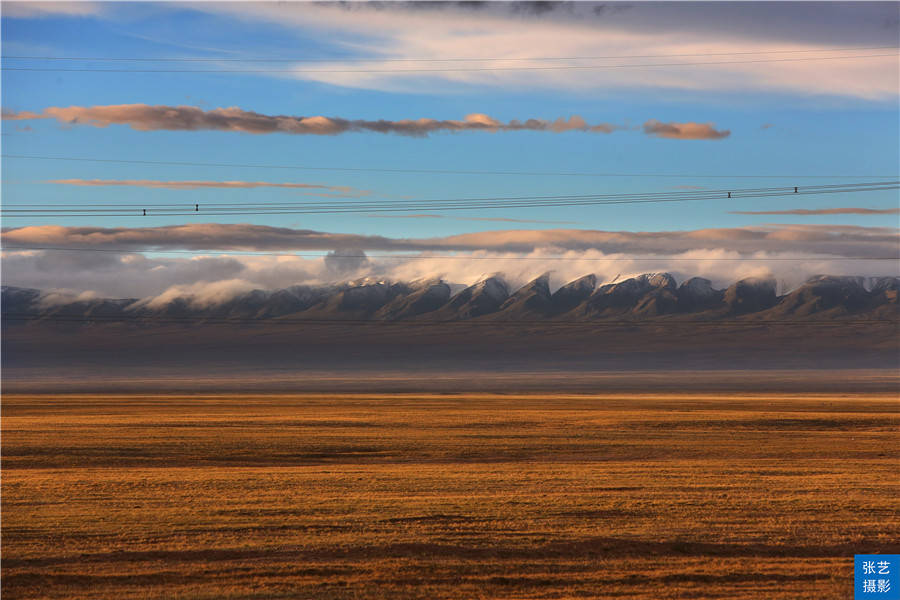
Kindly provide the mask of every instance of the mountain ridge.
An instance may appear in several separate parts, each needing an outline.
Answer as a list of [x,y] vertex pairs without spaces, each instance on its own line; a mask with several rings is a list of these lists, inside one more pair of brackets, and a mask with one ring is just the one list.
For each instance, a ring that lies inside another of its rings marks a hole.
[[816,275],[788,293],[778,296],[774,278],[744,278],[723,289],[715,289],[707,278],[692,277],[679,284],[669,273],[648,273],[599,286],[595,275],[586,275],[550,292],[548,272],[513,291],[501,274],[492,274],[453,294],[449,283],[440,279],[399,282],[368,279],[321,286],[297,285],[271,290],[254,289],[218,302],[206,302],[189,295],[163,299],[64,297],[34,289],[2,286],[3,319],[11,322],[17,319],[122,320],[151,321],[155,318],[190,319],[302,320],[445,321],[525,321],[698,320],[737,319],[750,321],[853,318],[898,319],[899,277],[873,278],[868,289],[864,277]]

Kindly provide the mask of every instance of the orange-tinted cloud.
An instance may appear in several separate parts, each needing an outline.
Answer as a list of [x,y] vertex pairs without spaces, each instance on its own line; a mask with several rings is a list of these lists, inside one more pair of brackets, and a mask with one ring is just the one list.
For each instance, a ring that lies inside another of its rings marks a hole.
[[448,219],[466,221],[497,222],[520,223],[543,224],[577,224],[577,221],[563,221],[524,219],[497,217],[470,217],[450,216],[441,214],[423,213],[418,214],[366,215],[371,218],[398,219]]
[[29,111],[12,111],[4,109],[2,112],[2,120],[26,120],[50,118],[46,115]]
[[42,118],[53,118],[62,123],[103,127],[115,124],[123,124],[140,131],[172,130],[177,131],[197,131],[202,130],[231,131],[255,134],[283,133],[307,135],[336,135],[351,132],[375,132],[421,137],[438,132],[489,131],[544,131],[558,133],[570,131],[610,133],[619,127],[605,123],[591,125],[578,115],[566,119],[546,120],[540,119],[514,120],[503,122],[481,113],[468,114],[463,120],[442,120],[426,118],[396,120],[354,120],[337,117],[313,116],[268,115],[233,107],[207,110],[192,106],[173,106],[137,104],[127,105],[49,107],[39,114],[25,111],[4,113],[2,118],[18,120]]
[[34,226],[4,229],[3,243],[10,246],[33,245],[76,248],[81,247],[146,251],[179,249],[190,250],[276,251],[329,250],[344,248],[391,251],[463,251],[530,252],[543,248],[553,248],[560,252],[594,250],[606,253],[664,254],[711,249],[743,253],[774,252],[797,252],[849,256],[895,256],[900,235],[897,228],[836,225],[767,225],[733,228],[714,228],[689,231],[656,231],[640,232],[573,229],[527,229],[487,231],[432,238],[393,238],[371,235],[334,233],[311,230],[246,224],[197,223],[171,226],[129,228]]
[[847,214],[870,215],[895,214],[900,214],[900,208],[882,209],[878,209],[850,207],[844,208],[816,209],[797,209],[766,211],[731,211],[731,214],[754,215],[798,215],[802,216],[821,215],[840,215]]
[[162,189],[175,189],[184,190],[210,188],[241,189],[247,189],[267,187],[275,188],[306,189],[320,190],[344,194],[363,195],[370,193],[366,190],[359,190],[345,186],[331,186],[318,184],[266,182],[254,181],[216,181],[198,180],[176,181],[146,180],[110,180],[88,179],[60,179],[58,180],[49,180],[48,183],[65,185],[102,187],[111,186],[129,186]]
[[697,123],[693,122],[681,123],[675,123],[673,122],[665,123],[652,119],[645,122],[643,126],[644,133],[652,136],[672,139],[695,140],[716,140],[723,139],[730,136],[730,130],[717,130],[714,123]]

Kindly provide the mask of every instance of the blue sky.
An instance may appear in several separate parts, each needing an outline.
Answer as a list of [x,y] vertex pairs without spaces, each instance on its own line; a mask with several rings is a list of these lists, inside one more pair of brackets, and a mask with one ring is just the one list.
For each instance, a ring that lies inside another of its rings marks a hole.
[[[422,85],[418,92],[333,85],[278,75],[226,73],[55,73],[3,71],[3,108],[36,111],[47,107],[129,104],[191,105],[207,109],[232,106],[267,114],[339,116],[352,119],[457,119],[477,111],[501,120],[582,116],[586,121],[639,125],[650,118],[666,122],[710,122],[732,134],[724,140],[659,139],[628,130],[611,134],[524,132],[437,133],[423,139],[363,132],[332,136],[268,135],[206,131],[135,131],[121,124],[102,128],[63,125],[54,120],[4,121],[4,153],[11,154],[342,167],[721,174],[890,175],[897,173],[899,120],[896,96],[871,99],[840,93],[806,95],[782,88],[681,90],[642,84],[580,89],[541,85]],[[686,179],[435,175],[98,164],[4,159],[3,195],[7,204],[72,202],[135,205],[151,202],[258,202],[304,200],[294,190],[153,190],[130,187],[79,187],[38,183],[51,179],[198,179],[320,183],[372,190],[372,199],[399,197],[431,198],[667,191],[677,184],[711,188],[804,183],[813,179]],[[27,14],[24,18],[3,17],[3,55],[122,57],[369,57],[371,53],[354,53],[352,45],[378,43],[379,35],[322,27],[319,21],[287,25],[252,15],[253,9],[198,12],[184,5],[102,5],[85,16]],[[513,216],[525,219],[577,222],[579,227],[630,230],[688,229],[772,222],[772,216],[730,215],[728,210],[774,210],[779,208],[896,207],[898,198],[894,190],[864,194],[781,199],[748,200],[726,205],[718,203],[522,209]],[[290,223],[321,230],[422,237],[499,228],[496,222],[458,220],[370,218],[364,215],[254,217],[254,223]],[[5,66],[231,69],[261,66],[247,63],[55,63],[6,59]],[[781,217],[779,221],[896,226],[896,215],[835,215],[814,217]],[[107,218],[109,226],[169,225],[179,218]],[[836,61],[803,64],[825,79]],[[525,26],[567,22],[550,14],[525,22]],[[458,216],[510,216],[498,209]],[[291,68],[295,63],[267,63],[264,68]],[[766,47],[784,48],[782,40],[764,40]],[[85,219],[58,219],[58,224],[84,224]],[[587,71],[577,76],[602,78],[604,74]],[[25,224],[26,219],[10,219],[5,226]],[[550,223],[531,225],[536,228],[558,227]],[[777,13],[777,4],[759,8]],[[340,25],[342,14],[327,17]],[[659,69],[643,73],[652,80]],[[854,39],[841,46],[858,47]]]
[[[667,3],[547,5],[488,3],[475,8],[455,4],[169,3],[114,3],[2,4],[3,154],[152,161],[300,166],[297,170],[2,158],[3,207],[49,204],[141,207],[159,204],[342,202],[314,195],[318,190],[210,187],[228,181],[345,186],[375,204],[410,199],[659,192],[843,183],[898,178],[900,159],[897,50],[900,3]],[[75,227],[119,228],[126,233],[186,224],[188,234],[217,223],[216,247],[181,237],[146,248],[229,249],[228,235],[243,236],[242,224],[320,231],[322,253],[347,243],[370,251],[384,246],[380,240],[425,239],[514,230],[554,251],[614,252],[620,245],[547,242],[541,231],[563,229],[630,232],[656,240],[654,232],[711,230],[685,236],[704,252],[796,252],[883,254],[898,226],[898,214],[746,215],[729,211],[855,208],[898,210],[897,189],[851,194],[674,203],[455,211],[418,210],[429,217],[374,214],[175,216],[4,218],[3,228],[41,226],[15,235],[18,243],[74,244]],[[207,116],[232,107],[271,121],[277,117],[402,122],[419,119],[457,122],[474,113],[496,122],[580,118],[589,125],[610,124],[612,133],[549,130],[436,132],[418,137],[368,131],[323,135],[227,131],[179,124],[169,117],[142,124],[129,115],[98,124],[96,114],[110,115],[120,105],[132,105],[131,115],[160,106]],[[76,271],[68,261],[51,275],[28,279],[47,264],[14,267],[6,259],[5,277],[36,285],[65,278],[70,287],[95,275],[93,262]],[[499,233],[467,239],[466,249],[505,250]],[[209,70],[205,73],[42,71],[16,69]],[[196,190],[136,185],[136,181],[205,183]],[[394,172],[390,169],[453,171],[515,171],[521,175]],[[642,126],[655,121],[678,132],[669,138],[646,134]],[[47,60],[14,58],[23,56],[145,59],[136,61]],[[564,176],[562,172],[648,174],[628,177]],[[867,250],[840,244],[849,226]],[[809,269],[844,273],[848,266],[811,262]],[[665,249],[647,242],[646,252],[686,250],[682,241]],[[731,277],[733,269],[710,267],[710,277]],[[274,280],[257,269],[253,285]],[[410,68],[439,69],[431,72],[395,73]],[[93,179],[122,185],[84,185]],[[641,263],[633,268],[678,268]],[[239,73],[240,69],[284,71]]]

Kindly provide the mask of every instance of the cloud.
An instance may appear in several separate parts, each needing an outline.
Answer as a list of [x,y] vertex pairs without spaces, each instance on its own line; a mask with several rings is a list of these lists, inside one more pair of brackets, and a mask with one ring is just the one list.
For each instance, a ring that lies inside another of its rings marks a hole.
[[[230,3],[194,3],[192,9],[263,23],[290,30],[306,39],[315,39],[335,56],[350,56],[345,60],[294,64],[275,77],[291,77],[345,87],[421,93],[457,93],[466,87],[527,90],[538,89],[599,93],[658,90],[679,91],[695,98],[698,93],[730,94],[752,92],[788,93],[808,99],[824,95],[891,101],[896,98],[898,81],[897,56],[886,50],[860,51],[851,54],[889,54],[885,56],[843,60],[809,60],[849,54],[835,49],[851,47],[896,46],[898,31],[895,6],[890,3],[631,3],[627,5],[578,3],[554,10],[512,10],[510,3],[487,2],[475,10],[446,3],[407,4],[380,3]],[[601,57],[593,60],[549,61],[534,57]],[[444,62],[397,63],[397,58]],[[803,59],[779,62],[756,62],[784,58]],[[357,57],[369,58],[363,65],[353,59]],[[448,63],[447,58],[467,59]],[[587,64],[601,68],[582,69]]]
[[799,215],[803,216],[822,215],[841,215],[846,214],[869,215],[896,214],[900,214],[900,208],[882,209],[877,209],[853,207],[847,207],[845,208],[813,209],[797,209],[766,211],[730,211],[730,214],[755,215]]
[[285,252],[311,250],[324,251],[359,249],[370,251],[422,252],[427,251],[472,252],[480,251],[525,253],[550,248],[561,252],[595,250],[607,253],[637,253],[668,254],[699,250],[719,249],[734,252],[798,252],[853,257],[896,256],[900,233],[897,228],[838,225],[811,225],[777,224],[730,228],[715,228],[684,231],[655,231],[645,232],[572,229],[521,229],[488,231],[432,238],[392,238],[381,236],[335,233],[259,225],[209,223],[137,228],[70,227],[47,225],[3,229],[3,243],[8,246],[20,245],[143,251],[183,250],[202,251],[240,251]]
[[370,265],[369,261],[364,251],[358,248],[351,248],[347,249],[341,249],[330,252],[322,258],[326,270],[338,276],[345,277],[353,274]]
[[559,221],[545,220],[523,219],[496,217],[468,217],[450,216],[439,214],[424,213],[420,214],[371,215],[366,215],[371,218],[394,219],[448,219],[464,221],[498,222],[517,223],[546,224],[575,224],[578,222],[572,221]]
[[723,139],[729,136],[731,132],[728,130],[716,130],[714,123],[696,123],[692,122],[684,123],[665,123],[652,119],[644,123],[643,128],[643,132],[648,135],[665,138],[688,140],[716,140]]
[[319,184],[236,181],[171,181],[149,180],[109,180],[87,179],[61,179],[47,181],[47,183],[78,186],[94,186],[98,187],[113,186],[128,186],[161,189],[171,189],[186,190],[210,188],[239,189],[248,189],[266,187],[296,189],[313,189],[326,190],[343,194],[366,195],[371,192],[344,186],[332,186]]
[[65,16],[71,17],[84,16],[93,16],[102,14],[104,9],[103,2],[72,1],[58,2],[30,2],[3,2],[3,16],[7,18],[35,18]]
[[[250,289],[278,289],[297,284],[319,285],[370,276],[382,280],[409,281],[425,278],[442,278],[454,284],[471,284],[490,273],[501,272],[514,289],[549,270],[553,287],[593,272],[603,281],[649,272],[668,271],[680,279],[696,276],[707,277],[721,287],[743,277],[773,276],[793,286],[816,274],[879,276],[896,275],[896,260],[858,260],[862,258],[897,257],[900,229],[893,227],[865,227],[846,225],[770,225],[685,231],[613,231],[569,229],[492,231],[421,239],[356,235],[242,224],[197,224],[166,227],[118,228],[39,226],[3,230],[2,276],[4,285],[67,290],[71,293],[92,292],[103,297],[146,298],[187,294],[200,303],[218,302]],[[75,251],[15,250],[14,246],[69,248]],[[194,250],[197,255],[160,255],[153,252]],[[245,251],[261,251],[269,254],[236,254]],[[298,250],[316,253],[298,255]]]
[[[345,87],[421,93],[457,93],[465,87],[528,90],[536,89],[604,93],[619,90],[644,93],[651,89],[681,92],[694,99],[698,94],[790,93],[807,101],[823,95],[892,102],[896,98],[898,82],[897,55],[887,50],[836,52],[842,48],[896,46],[900,33],[895,2],[637,2],[633,3],[383,2],[197,2],[193,3],[153,3],[152,11],[203,12],[242,27],[249,21],[284,30],[323,50],[321,56],[348,56],[348,60],[288,63],[272,77],[301,79]],[[104,18],[124,13],[112,2],[3,3],[4,16],[22,17],[94,15]],[[243,55],[247,48],[218,48],[219,40],[203,44],[202,34],[189,48],[212,50],[219,56]],[[435,60],[454,58],[483,60],[455,63],[399,63],[396,58]],[[590,61],[549,61],[529,58],[534,57],[601,57]],[[830,61],[831,57],[847,54],[884,56]],[[601,65],[589,70],[546,67],[572,65]],[[802,58],[798,61],[756,62],[761,59]],[[233,69],[235,64],[224,62],[208,68]],[[251,68],[267,69],[272,65],[248,63]],[[497,70],[512,66],[536,70]],[[133,16],[137,2],[124,11]],[[447,70],[475,66],[483,70]],[[364,65],[354,59],[361,57],[369,59]]]
[[40,113],[28,112],[10,112],[2,114],[4,119],[18,120],[42,118],[52,118],[64,124],[103,127],[115,124],[127,125],[138,131],[197,131],[201,130],[230,131],[254,134],[282,133],[304,135],[335,135],[352,132],[370,132],[420,137],[439,132],[485,131],[489,132],[512,131],[544,131],[558,133],[573,131],[600,133],[611,133],[619,127],[605,123],[591,125],[578,115],[565,119],[547,120],[531,118],[524,121],[514,120],[505,123],[482,113],[471,113],[461,120],[441,120],[426,118],[397,120],[352,120],[338,117],[270,115],[249,111],[234,107],[206,110],[193,106],[173,106],[138,104],[125,105],[50,107]]
[[169,287],[160,294],[144,298],[127,307],[130,311],[142,308],[148,308],[152,309],[161,307],[178,298],[187,298],[190,308],[201,309],[221,304],[240,294],[251,291],[256,287],[253,283],[240,279],[229,279],[217,281],[204,281],[183,285],[176,285]]
[[14,111],[3,109],[2,112],[2,120],[28,120],[48,118],[48,117],[42,114],[29,111]]
[[83,291],[59,289],[54,289],[41,296],[38,303],[41,308],[47,308],[76,302],[89,301],[101,298],[100,294],[95,291]]
[[370,277],[377,280],[401,281],[440,278],[453,284],[469,285],[493,273],[502,273],[512,291],[544,273],[550,271],[552,289],[593,272],[602,283],[650,272],[670,272],[680,281],[696,275],[711,279],[719,288],[745,277],[775,277],[792,287],[817,274],[876,276],[896,275],[896,263],[888,261],[847,261],[837,257],[794,252],[766,252],[741,253],[717,247],[648,257],[629,253],[615,253],[598,250],[562,251],[557,248],[542,248],[526,253],[476,251],[460,255],[436,255],[431,253],[412,259],[363,254],[351,249],[318,257],[256,255],[169,257],[154,257],[131,254],[104,254],[102,268],[92,253],[3,251],[3,284],[49,290],[65,289],[70,296],[87,292],[82,299],[93,297],[142,298],[145,303],[162,303],[175,297],[187,297],[196,307],[219,303],[253,289],[280,289],[294,285],[320,285]]
[[173,249],[198,250],[271,251],[330,250],[342,248],[369,248],[385,250],[408,250],[412,246],[406,241],[374,236],[330,233],[308,230],[245,224],[224,224],[210,223],[141,228],[66,227],[51,225],[15,228],[2,231],[4,244],[30,244],[34,245],[122,249],[127,250],[169,250]]

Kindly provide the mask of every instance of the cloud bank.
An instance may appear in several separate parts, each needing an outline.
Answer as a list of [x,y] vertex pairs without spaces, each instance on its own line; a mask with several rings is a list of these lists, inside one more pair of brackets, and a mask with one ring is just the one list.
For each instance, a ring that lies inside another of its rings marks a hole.
[[[792,287],[817,274],[880,276],[896,275],[897,260],[857,260],[861,258],[898,257],[900,233],[897,228],[820,225],[784,225],[668,232],[621,232],[590,230],[509,230],[420,239],[391,238],[250,225],[199,224],[167,227],[111,228],[43,226],[8,229],[3,232],[2,276],[4,285],[87,292],[106,297],[146,297],[187,293],[197,297],[222,298],[254,288],[275,289],[297,284],[323,284],[365,277],[405,281],[439,277],[456,284],[470,284],[492,273],[502,272],[513,288],[524,284],[545,272],[551,272],[552,285],[558,286],[592,272],[603,282],[647,272],[668,271],[680,279],[700,275],[723,287],[742,277],[774,276]],[[159,256],[154,251],[196,251],[196,255]],[[10,248],[14,246],[69,248],[73,251]],[[227,254],[240,251],[270,252],[256,255]],[[316,252],[311,255],[291,254],[298,251]]]
[[503,122],[482,113],[467,114],[462,120],[442,120],[427,118],[396,120],[354,120],[337,117],[309,116],[269,115],[234,107],[205,110],[194,106],[175,106],[136,104],[123,105],[50,107],[38,113],[28,111],[3,113],[3,119],[15,120],[38,119],[54,119],[68,125],[87,125],[95,127],[106,127],[113,124],[126,125],[138,131],[195,131],[208,130],[263,134],[280,133],[302,135],[336,135],[353,132],[370,132],[420,137],[439,132],[485,131],[490,132],[522,131],[611,133],[620,127],[606,123],[590,125],[580,116],[547,120],[533,118]]
[[900,233],[897,228],[838,225],[772,225],[675,231],[634,232],[575,229],[527,229],[490,231],[431,238],[391,238],[382,236],[323,232],[314,230],[247,224],[200,223],[168,226],[131,228],[69,227],[50,225],[18,227],[3,230],[4,246],[24,245],[140,251],[164,251],[168,250],[265,252],[326,251],[349,249],[412,252],[434,251],[465,252],[479,251],[528,253],[541,249],[564,251],[598,250],[607,253],[676,253],[696,250],[719,249],[742,253],[763,252],[800,252],[851,257],[897,256]]
[[473,252],[462,256],[430,256],[413,259],[388,258],[378,255],[364,255],[350,249],[318,257],[253,255],[166,257],[126,254],[81,252],[3,251],[3,284],[47,290],[63,290],[88,297],[151,298],[161,295],[176,296],[187,295],[221,301],[252,289],[278,289],[301,284],[314,285],[349,281],[367,277],[377,280],[406,281],[440,278],[453,284],[470,285],[492,274],[501,273],[513,290],[549,271],[553,290],[586,274],[595,274],[602,283],[650,272],[670,272],[680,281],[695,276],[706,277],[722,288],[744,277],[775,277],[791,289],[816,274],[867,276],[896,276],[896,264],[885,261],[847,261],[831,256],[812,256],[808,254],[761,252],[747,255],[721,249],[699,250],[649,258],[627,254],[606,253],[596,250],[560,252],[556,249],[544,249],[528,253]]

